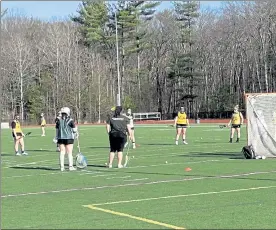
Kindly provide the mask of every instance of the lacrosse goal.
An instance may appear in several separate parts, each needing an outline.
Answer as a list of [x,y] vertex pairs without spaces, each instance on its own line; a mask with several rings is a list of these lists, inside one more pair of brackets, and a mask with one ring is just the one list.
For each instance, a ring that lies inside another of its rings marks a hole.
[[245,96],[246,109],[247,125],[247,136],[248,146],[252,146],[253,149],[256,155],[264,156],[269,157],[276,157],[276,93],[246,93]]

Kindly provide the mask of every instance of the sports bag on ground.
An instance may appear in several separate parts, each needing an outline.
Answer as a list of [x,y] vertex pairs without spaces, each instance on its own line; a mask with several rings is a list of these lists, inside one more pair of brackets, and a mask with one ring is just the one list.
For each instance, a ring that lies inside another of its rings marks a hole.
[[253,146],[245,146],[242,148],[242,152],[246,160],[247,159],[255,159],[256,157],[255,153],[252,147]]

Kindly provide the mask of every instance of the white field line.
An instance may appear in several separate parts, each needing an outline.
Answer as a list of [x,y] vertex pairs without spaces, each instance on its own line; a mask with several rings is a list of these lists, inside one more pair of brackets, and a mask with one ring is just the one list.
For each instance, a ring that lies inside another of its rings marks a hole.
[[[188,154],[190,151],[194,151],[197,149],[195,148],[205,149],[210,149],[210,147],[220,147],[222,143],[217,143],[219,144],[214,143],[213,142],[211,146],[207,145],[205,146],[206,143],[200,143],[200,141],[196,141],[199,143],[190,145],[194,148],[191,150],[190,148]],[[142,149],[140,150],[144,152],[142,153],[158,152],[159,150],[166,151],[176,150],[176,149],[171,147],[175,146],[172,142],[172,144],[170,148],[163,147],[151,149]],[[41,154],[37,155],[36,154],[32,154],[32,151],[30,151],[29,156],[27,156],[25,157],[32,158],[39,157],[52,156],[56,156],[52,154],[54,153]],[[180,152],[172,152],[174,153],[154,154],[140,156],[143,157],[160,156],[176,154],[177,153],[182,153]],[[99,155],[98,153],[93,154],[93,153],[89,153],[85,151],[81,151],[88,157],[100,156]],[[139,154],[140,148],[139,146],[138,152],[136,148],[136,150],[130,150],[134,152],[132,153]],[[52,149],[45,149],[45,151],[55,151]],[[92,147],[90,147],[82,147],[82,149],[88,149]],[[102,158],[94,158],[98,160],[104,159]],[[185,147],[182,149],[178,149],[184,151],[185,151]],[[10,154],[6,152],[4,152],[2,153],[8,154]],[[56,152],[57,153],[56,158],[58,158],[58,153]],[[147,146],[148,145],[143,145],[143,147]],[[229,149],[224,149],[224,151],[228,150]],[[95,151],[93,150],[91,150],[91,152]],[[107,152],[107,157],[108,155],[108,151]],[[158,145],[159,144],[155,145],[158,146]],[[109,157],[104,158],[105,159]],[[108,150],[108,146],[107,149]]]
[[[205,163],[214,162],[227,161],[232,159],[225,159],[223,160],[214,160],[198,161],[186,162],[178,163],[174,163],[160,164],[139,166],[127,167],[128,169],[137,168],[144,168],[151,167],[166,166],[173,165],[186,164],[190,164]],[[11,178],[16,178],[27,177],[36,176],[41,175],[39,176],[48,175],[59,174],[60,172],[58,173],[54,173],[36,174],[22,175],[16,176],[18,175],[6,177],[2,177],[2,179]],[[92,174],[99,173],[92,170],[83,170],[79,171],[76,171],[80,173],[79,175],[88,175]],[[113,168],[111,170],[121,170],[123,169]],[[42,167],[48,167],[46,166],[39,166]],[[108,172],[109,169],[105,170]],[[50,166],[52,165],[47,165]],[[110,173],[109,175],[111,175]],[[103,174],[102,176],[104,176]]]
[[34,165],[40,163],[46,162],[50,162],[52,160],[42,160],[44,161],[40,161],[25,163],[18,164],[14,163],[16,164],[12,166],[6,166],[2,168],[20,167],[28,165]]
[[155,167],[161,166],[172,165],[188,164],[208,163],[209,162],[217,162],[230,160],[232,159],[225,159],[223,160],[210,160],[200,161],[188,162],[184,162],[170,163],[158,164],[143,166],[139,166],[127,167],[130,168],[140,168]]
[[[35,176],[45,176],[61,174],[62,172],[62,174],[69,173],[73,173],[68,171],[63,172],[57,171],[59,172],[50,173],[34,174],[21,175],[17,175],[5,177],[0,177],[3,179],[20,178]],[[115,175],[117,174],[104,174],[101,172],[94,172],[86,173],[82,174],[81,171],[75,171],[81,175],[88,175],[97,174],[99,175],[97,175],[93,176],[90,177],[99,177]],[[99,174],[101,174],[100,176]]]
[[121,179],[122,177],[122,179],[126,178],[130,178],[132,176],[123,176],[121,177],[112,177],[106,178],[107,180],[114,179]]
[[[133,151],[133,154],[138,155],[137,160],[139,157],[139,159],[152,157],[156,157],[156,156],[164,158],[164,157],[175,156],[180,156],[184,154],[184,152],[174,152],[170,153],[156,154],[143,155],[139,156],[139,152],[137,153],[136,154],[134,149]],[[98,154],[94,155],[95,154],[85,154],[89,162],[91,157],[92,158],[93,157],[94,158],[90,160],[94,162],[98,160],[106,160],[108,158],[108,154],[107,153],[107,157],[103,158],[95,158],[92,156],[98,156]],[[53,156],[53,154],[43,154],[45,155],[41,155],[27,156],[32,158],[37,157],[43,157],[48,155]],[[144,150],[143,152],[147,153],[151,152],[155,152],[159,149],[155,149],[153,150]],[[217,151],[219,152],[220,150],[213,150],[214,154]],[[162,150],[171,150],[169,149],[163,148]],[[199,145],[197,146],[202,148],[202,146]],[[211,147],[207,146],[205,146],[209,148]],[[189,153],[191,154],[193,154],[193,153]],[[226,148],[225,151],[227,150]],[[227,156],[227,151],[226,154]],[[52,160],[47,160],[50,161]],[[197,147],[196,145],[195,147]],[[194,152],[194,149],[193,150]]]
[[92,177],[103,177],[117,175],[115,174],[100,174],[102,175],[89,176]]
[[110,202],[103,203],[93,204],[93,206],[99,206],[115,204],[130,203],[134,202],[138,202],[154,200],[168,199],[173,198],[188,197],[205,195],[209,195],[225,193],[229,193],[247,191],[254,190],[267,189],[276,188],[276,185],[274,186],[256,187],[246,188],[227,190],[208,192],[198,193],[186,194],[169,196],[157,197],[148,198],[131,200],[126,200]]
[[119,188],[136,186],[151,185],[166,183],[184,182],[198,180],[213,179],[232,178],[237,177],[253,175],[264,174],[275,173],[276,171],[268,171],[266,172],[254,172],[241,174],[231,175],[223,175],[211,177],[205,177],[185,178],[181,179],[163,180],[149,182],[143,183],[130,183],[126,184],[108,185],[92,187],[80,188],[75,188],[58,190],[54,190],[37,192],[21,193],[17,194],[13,194],[1,195],[1,198],[19,197],[24,196],[40,195],[45,194],[61,193],[65,192],[84,191],[96,190],[105,189],[110,189],[114,190],[114,188]]
[[[35,174],[20,175],[11,176],[3,177],[1,178],[3,179],[18,178],[36,176],[52,175],[61,174],[61,172],[57,172],[53,173],[49,173]],[[68,172],[62,172],[65,173],[70,173]]]
[[138,178],[138,179],[124,180],[125,181],[135,181],[148,180],[150,178]]

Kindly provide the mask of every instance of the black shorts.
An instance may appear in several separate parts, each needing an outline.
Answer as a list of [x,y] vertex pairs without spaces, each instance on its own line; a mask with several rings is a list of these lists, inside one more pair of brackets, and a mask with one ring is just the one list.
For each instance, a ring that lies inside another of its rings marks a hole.
[[115,133],[111,133],[109,134],[110,148],[110,152],[122,152],[124,149],[125,144],[127,141],[127,135],[122,133],[116,132],[117,133],[113,132]]
[[45,127],[45,125],[41,125],[41,127]]
[[176,128],[186,128],[187,126],[187,124],[176,124]]
[[131,130],[134,130],[134,127],[131,127]]
[[[23,133],[16,133],[16,136],[20,136],[21,138],[22,134]],[[12,133],[12,137],[15,138],[14,133]]]
[[61,145],[65,145],[74,144],[74,139],[58,139],[57,144]]
[[232,128],[240,128],[242,126],[239,124],[232,124]]

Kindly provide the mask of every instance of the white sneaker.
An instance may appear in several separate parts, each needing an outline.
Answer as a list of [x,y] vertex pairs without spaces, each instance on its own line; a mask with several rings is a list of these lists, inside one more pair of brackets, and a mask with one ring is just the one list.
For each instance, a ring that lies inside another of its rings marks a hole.
[[176,141],[175,144],[178,145],[178,141]]
[[42,137],[46,135],[44,134],[41,135]]
[[183,144],[187,145],[188,143],[185,141],[183,141]]
[[133,149],[136,149],[136,145],[134,143],[133,145]]
[[75,167],[71,166],[70,168],[69,166],[69,171],[75,171],[77,169]]
[[20,154],[19,152],[14,155],[16,156],[21,156],[21,152]]
[[112,167],[111,163],[109,166],[108,164],[108,168],[112,168]]
[[62,172],[66,170],[64,169],[66,168],[62,167],[60,169]]
[[28,153],[24,152],[24,153],[21,154],[27,156],[28,156]]
[[123,168],[123,165],[118,165],[118,168]]

